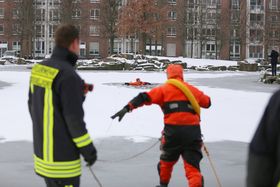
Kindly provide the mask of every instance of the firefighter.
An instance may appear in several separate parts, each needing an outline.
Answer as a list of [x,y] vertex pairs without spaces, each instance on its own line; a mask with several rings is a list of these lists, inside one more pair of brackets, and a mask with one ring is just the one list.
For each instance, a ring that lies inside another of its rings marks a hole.
[[160,161],[158,165],[158,170],[160,178],[160,187],[167,187],[170,181],[173,167],[181,155],[184,161],[185,174],[190,187],[203,187],[203,177],[200,171],[200,162],[202,158],[201,148],[202,144],[200,124],[200,107],[209,108],[211,104],[210,98],[202,92],[184,81],[183,76],[183,69],[181,65],[169,65],[167,69],[168,82],[161,86],[157,87],[146,93],[141,93],[133,99],[120,111],[111,117],[114,119],[118,117],[120,122],[122,120],[126,113],[144,105],[156,104],[160,106],[164,114],[164,121],[165,125],[162,133],[161,148],[162,153],[160,157]]
[[50,59],[46,59],[41,63],[34,65],[31,72],[29,96],[28,104],[33,124],[34,160],[34,168],[36,173],[45,179],[47,187],[79,187],[81,171],[81,164],[80,155],[83,156],[88,166],[92,166],[97,159],[97,152],[88,133],[84,119],[84,111],[82,106],[85,99],[85,93],[88,91],[83,88],[88,88],[75,70],[75,66],[78,58],[79,48],[79,32],[73,25],[62,25],[57,30],[55,34],[55,42],[56,46]]

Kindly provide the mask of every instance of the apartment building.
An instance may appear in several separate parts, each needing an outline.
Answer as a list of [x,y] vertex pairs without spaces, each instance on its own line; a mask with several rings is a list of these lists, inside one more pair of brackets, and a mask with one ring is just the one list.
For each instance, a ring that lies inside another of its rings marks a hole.
[[267,10],[266,13],[267,15],[265,21],[266,22],[265,26],[267,33],[266,31],[267,34],[265,38],[266,39],[266,43],[264,43],[265,49],[266,47],[269,53],[272,49],[274,49],[278,51],[280,50],[280,0],[271,0],[267,2],[266,3],[265,5]]
[[[167,8],[166,12],[168,20],[163,37],[159,40],[148,40],[144,47],[145,51],[141,51],[141,37],[134,35],[115,39],[114,46],[114,53],[143,53],[155,55],[174,56],[185,56],[193,58],[224,59],[238,60],[248,58],[265,58],[270,50],[274,48],[280,50],[280,0],[170,0],[166,0]],[[100,21],[102,0],[85,0],[81,1],[77,0],[79,6],[72,11],[72,19],[74,24],[80,29],[81,33],[80,55],[86,58],[107,57],[109,50],[109,40],[103,37],[100,28]],[[32,42],[32,56],[41,57],[51,54],[54,47],[54,33],[56,29],[61,22],[61,17],[60,0],[34,0],[34,5],[36,10],[35,19],[34,34]],[[7,50],[21,50],[21,42],[18,30],[18,26],[13,20],[17,14],[17,10],[14,3],[19,0],[0,0],[0,56]],[[123,0],[119,7],[126,4],[127,0]]]
[[[83,1],[83,3],[77,1],[77,8],[74,7],[72,18],[74,23],[79,29],[81,34],[80,53],[81,57],[87,57],[92,58],[107,55],[107,48],[108,48],[106,40],[100,36],[100,29],[99,25],[100,17],[100,0],[89,0],[87,1]],[[43,57],[48,54],[51,54],[54,47],[54,34],[56,29],[60,23],[61,19],[60,11],[61,11],[59,4],[60,4],[60,0],[36,0],[36,23],[35,32],[36,34],[34,44],[34,52],[35,56]]]

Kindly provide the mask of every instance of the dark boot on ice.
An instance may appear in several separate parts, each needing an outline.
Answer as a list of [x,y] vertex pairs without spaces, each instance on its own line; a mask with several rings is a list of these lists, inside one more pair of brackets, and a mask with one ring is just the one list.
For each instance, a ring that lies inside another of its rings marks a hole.
[[162,185],[158,185],[155,187],[168,187],[168,185],[166,185],[160,184]]

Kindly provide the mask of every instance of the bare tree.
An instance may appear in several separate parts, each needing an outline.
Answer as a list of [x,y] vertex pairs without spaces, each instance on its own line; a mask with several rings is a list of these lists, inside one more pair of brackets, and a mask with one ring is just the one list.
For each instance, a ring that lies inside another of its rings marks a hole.
[[120,17],[118,25],[118,31],[119,35],[125,37],[131,35],[137,35],[141,40],[140,46],[141,50],[145,54],[147,41],[149,41],[151,47],[152,40],[158,41],[159,38],[162,38],[162,33],[165,32],[162,25],[166,24],[166,18],[165,20],[166,12],[165,5],[162,0],[130,0],[127,5],[123,6],[120,13]]
[[101,35],[104,37],[109,39],[110,52],[111,56],[114,52],[114,42],[117,37],[117,24],[119,15],[119,11],[122,0],[103,0],[103,1],[100,8],[101,14],[100,18],[100,22],[101,28],[100,27]]
[[20,36],[21,45],[21,49],[20,56],[23,57],[28,56],[32,54],[33,44],[34,33],[35,19],[35,0],[22,0],[15,2],[15,9],[17,13],[17,20],[16,18],[15,23],[17,26],[17,31]]
[[247,1],[241,0],[239,0],[240,6],[240,25],[239,36],[241,40],[240,41],[240,48],[241,52],[240,55],[240,59],[244,59],[246,58],[246,54],[247,36],[247,30],[249,26],[248,22],[247,20],[249,15],[249,11],[247,11]]

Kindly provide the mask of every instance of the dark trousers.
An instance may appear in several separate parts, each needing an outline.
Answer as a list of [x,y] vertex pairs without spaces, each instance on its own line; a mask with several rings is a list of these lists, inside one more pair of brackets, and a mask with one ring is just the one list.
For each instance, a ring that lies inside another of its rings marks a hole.
[[203,179],[202,175],[200,171],[200,162],[202,158],[201,145],[202,147],[201,133],[200,126],[192,126],[190,125],[182,126],[166,125],[163,132],[161,148],[162,153],[160,157],[160,161],[158,165],[158,169],[160,177],[160,183],[163,185],[168,185],[171,178],[173,167],[177,162],[181,156],[183,158],[184,162],[185,175],[189,183],[189,187],[203,187]]
[[80,177],[74,177],[76,178],[71,178],[59,179],[55,179],[45,178],[45,180],[47,187],[79,187],[80,185]]
[[272,76],[276,76],[277,74],[277,63],[273,63],[271,64],[272,66]]

